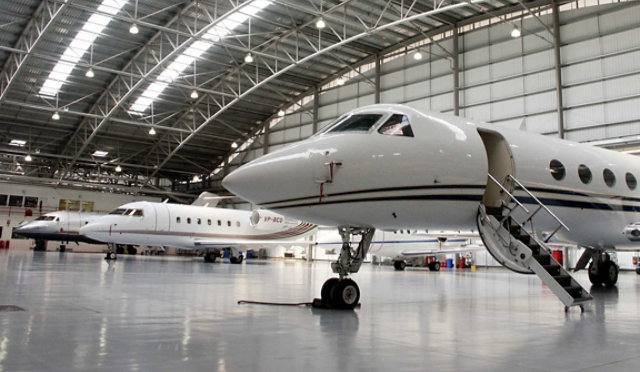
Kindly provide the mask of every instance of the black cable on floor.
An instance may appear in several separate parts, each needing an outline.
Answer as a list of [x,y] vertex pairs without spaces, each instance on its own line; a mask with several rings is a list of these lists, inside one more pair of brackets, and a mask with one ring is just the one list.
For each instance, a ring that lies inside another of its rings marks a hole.
[[256,304],[260,305],[279,306],[312,306],[313,302],[288,303],[269,302],[253,301],[243,300],[239,300],[237,304]]

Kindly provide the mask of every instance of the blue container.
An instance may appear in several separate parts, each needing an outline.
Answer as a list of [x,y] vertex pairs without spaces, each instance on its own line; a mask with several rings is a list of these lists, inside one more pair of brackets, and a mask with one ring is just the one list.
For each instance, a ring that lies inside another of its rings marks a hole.
[[247,251],[246,254],[246,258],[248,259],[252,259],[253,257],[253,252],[251,251]]
[[223,253],[223,258],[229,258],[230,254],[229,250],[224,250]]
[[453,259],[451,258],[447,258],[446,261],[446,267],[448,268],[452,268],[453,266]]

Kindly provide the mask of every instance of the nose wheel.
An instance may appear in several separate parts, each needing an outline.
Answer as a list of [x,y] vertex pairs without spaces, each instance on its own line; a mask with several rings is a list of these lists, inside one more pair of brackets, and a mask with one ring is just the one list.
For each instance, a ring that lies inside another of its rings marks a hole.
[[329,278],[323,285],[321,291],[321,298],[324,304],[331,308],[349,310],[354,308],[358,305],[360,296],[360,290],[356,282],[348,278],[341,279],[337,278]]
[[[323,285],[321,289],[321,299],[324,306],[329,308],[340,309],[353,309],[359,304],[360,294],[360,289],[355,281],[347,277],[351,273],[357,273],[369,249],[375,230],[372,228],[360,228],[340,227],[339,230],[342,240],[342,246],[340,254],[337,261],[331,264],[333,272],[340,276],[337,278],[329,278]],[[355,250],[350,247],[351,234],[362,235],[360,242]]]

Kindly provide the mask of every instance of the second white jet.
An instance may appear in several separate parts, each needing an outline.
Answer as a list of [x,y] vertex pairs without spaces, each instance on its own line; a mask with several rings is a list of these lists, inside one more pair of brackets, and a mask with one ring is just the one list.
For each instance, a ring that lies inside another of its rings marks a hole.
[[[272,212],[261,210],[248,211],[204,206],[160,203],[142,201],[122,205],[108,214],[82,227],[79,233],[89,238],[108,243],[110,247],[106,259],[114,259],[118,256],[112,248],[115,244],[162,246],[186,249],[196,249],[204,251],[205,262],[214,262],[223,250],[229,250],[231,263],[242,263],[243,257],[240,251],[252,247],[263,247],[284,244],[291,244],[312,233],[316,229],[316,225],[287,218]],[[309,241],[304,241],[297,244],[314,244]]]

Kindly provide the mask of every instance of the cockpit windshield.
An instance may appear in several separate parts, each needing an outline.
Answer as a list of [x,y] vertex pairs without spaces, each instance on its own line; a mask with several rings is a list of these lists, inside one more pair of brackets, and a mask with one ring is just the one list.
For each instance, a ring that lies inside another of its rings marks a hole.
[[111,215],[115,215],[136,216],[143,216],[144,214],[142,209],[134,209],[128,208],[130,209],[122,208],[118,208],[109,213]]
[[54,221],[56,218],[56,216],[45,216],[47,215],[36,218],[36,221]]
[[125,213],[126,209],[124,208],[118,208],[108,213],[111,215],[123,215]]
[[385,135],[402,136],[410,137],[414,137],[413,131],[410,125],[408,116],[400,114],[394,114],[379,128],[378,132]]
[[374,126],[383,115],[379,114],[357,114],[353,115],[349,115],[341,118],[337,120],[335,124],[329,126],[328,130],[322,132],[328,133],[347,132],[358,132],[356,131],[364,132],[368,131],[372,127]]

